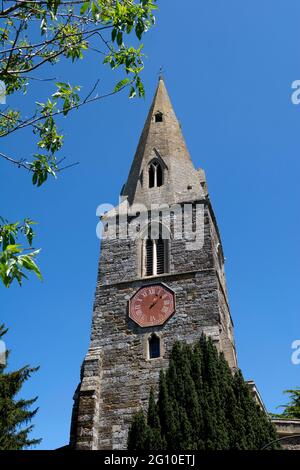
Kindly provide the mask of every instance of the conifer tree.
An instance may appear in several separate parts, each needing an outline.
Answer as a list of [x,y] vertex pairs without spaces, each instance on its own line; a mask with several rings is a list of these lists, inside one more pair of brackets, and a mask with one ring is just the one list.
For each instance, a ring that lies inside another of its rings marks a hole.
[[162,440],[160,423],[158,411],[158,406],[155,400],[154,391],[152,387],[150,391],[149,404],[148,409],[147,422],[149,429],[148,433],[150,441],[150,446],[152,450],[159,450],[165,448],[165,442]]
[[[135,418],[129,434],[128,450],[187,450],[260,449],[265,445],[276,440],[276,431],[269,418],[255,402],[244,380],[240,371],[233,373],[223,355],[219,354],[211,339],[203,335],[194,346],[181,342],[175,342],[170,357],[169,366],[166,371],[160,373],[158,399],[156,403],[153,388],[150,393],[147,420],[141,411]],[[273,444],[273,449],[278,445]]]
[[287,390],[283,393],[286,393],[290,395],[290,401],[287,405],[283,405],[284,410],[282,414],[277,416],[281,417],[293,419],[300,419],[300,388],[293,390]]
[[[26,366],[14,372],[4,373],[8,356],[8,352],[5,353],[6,358],[5,363],[0,363],[0,450],[20,450],[37,444],[42,440],[36,439],[30,439],[29,436],[34,426],[28,425],[36,413],[38,409],[30,410],[31,406],[35,403],[37,398],[28,400],[20,399],[16,399],[16,396],[21,389],[23,384],[38,368],[32,368]],[[0,340],[7,332],[4,325],[0,325]]]
[[145,450],[149,449],[151,444],[150,437],[150,427],[146,422],[144,414],[141,410],[135,416],[131,427],[129,432],[128,439],[128,448],[131,450]]

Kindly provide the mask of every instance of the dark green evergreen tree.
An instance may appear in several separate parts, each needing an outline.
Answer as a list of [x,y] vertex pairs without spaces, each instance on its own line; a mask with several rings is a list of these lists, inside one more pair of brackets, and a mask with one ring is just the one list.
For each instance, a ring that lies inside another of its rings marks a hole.
[[150,440],[150,448],[153,450],[162,450],[165,446],[165,442],[162,440],[160,423],[158,410],[158,406],[155,399],[153,388],[151,388],[149,400],[148,412],[147,419],[147,423],[149,427],[148,435]]
[[133,422],[130,429],[128,437],[128,448],[131,450],[145,450],[149,449],[151,444],[150,437],[150,427],[147,423],[143,411],[139,411],[134,418]]
[[[42,440],[36,439],[30,439],[29,436],[34,426],[28,425],[36,413],[38,409],[30,410],[31,407],[35,402],[37,398],[29,400],[15,399],[25,381],[39,368],[32,368],[26,366],[14,372],[4,373],[8,356],[8,351],[5,355],[6,359],[3,364],[0,361],[0,450],[20,450],[37,444]],[[0,325],[0,340],[6,334],[7,330],[4,325]]]
[[[263,412],[253,399],[248,386],[245,382],[240,371],[233,373],[223,355],[219,354],[211,339],[202,335],[199,342],[193,346],[182,342],[176,342],[172,350],[168,369],[160,374],[158,398],[156,403],[153,389],[150,394],[147,420],[141,411],[135,418],[129,434],[128,450],[167,450],[178,451],[185,450],[260,449],[265,445],[276,440],[276,431],[268,416]],[[277,444],[273,444],[272,448],[276,448]]]

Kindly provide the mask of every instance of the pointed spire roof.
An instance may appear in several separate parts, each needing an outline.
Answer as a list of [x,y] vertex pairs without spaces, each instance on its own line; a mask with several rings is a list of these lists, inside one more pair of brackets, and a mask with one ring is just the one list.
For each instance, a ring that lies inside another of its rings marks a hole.
[[[176,116],[165,85],[162,75],[160,74],[158,86],[144,126],[127,181],[122,192],[122,196],[127,196],[129,204],[136,203],[142,203],[148,206],[152,203],[162,203],[173,204],[182,201],[193,200],[203,196],[199,172],[195,170],[193,165],[181,131],[181,128]],[[149,188],[148,171],[149,163],[156,158],[164,168],[164,184],[157,188]]]

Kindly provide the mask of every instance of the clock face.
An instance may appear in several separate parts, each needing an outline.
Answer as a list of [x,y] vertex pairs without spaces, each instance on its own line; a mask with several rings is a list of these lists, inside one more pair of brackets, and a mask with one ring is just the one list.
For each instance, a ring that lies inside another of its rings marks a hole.
[[173,292],[169,289],[161,284],[156,284],[140,288],[129,301],[129,317],[141,327],[149,327],[163,324],[175,311],[175,297]]

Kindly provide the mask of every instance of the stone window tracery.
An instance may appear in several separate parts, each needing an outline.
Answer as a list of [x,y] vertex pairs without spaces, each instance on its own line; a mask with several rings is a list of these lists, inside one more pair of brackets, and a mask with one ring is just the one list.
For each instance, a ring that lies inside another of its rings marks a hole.
[[161,165],[158,160],[154,159],[149,165],[148,173],[149,175],[149,188],[160,187],[163,185],[163,169]]

